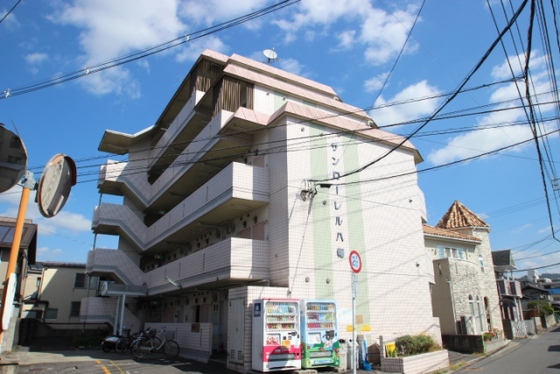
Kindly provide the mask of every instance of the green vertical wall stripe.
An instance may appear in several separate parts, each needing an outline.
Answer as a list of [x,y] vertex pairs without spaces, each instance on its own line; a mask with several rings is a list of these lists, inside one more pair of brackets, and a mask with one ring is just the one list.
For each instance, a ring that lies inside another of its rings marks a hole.
[[[333,284],[332,252],[330,214],[329,205],[325,206],[321,202],[325,200],[329,202],[329,189],[317,188],[317,195],[313,198],[312,203],[313,234],[315,267],[315,294],[318,299],[330,299],[334,293]],[[324,130],[323,128],[315,125],[309,125],[310,139],[314,140],[311,149],[311,179],[320,179],[325,178],[328,174],[328,145],[325,138],[319,136]],[[330,284],[326,282],[327,278],[331,280]]]
[[[369,299],[369,283],[367,280],[367,264],[366,247],[364,235],[365,230],[362,212],[363,207],[361,197],[361,187],[360,183],[344,185],[346,196],[352,197],[346,199],[349,240],[349,251],[356,250],[360,255],[362,262],[362,269],[358,276],[358,291],[356,303],[356,314],[361,315],[363,319],[363,323],[371,325],[371,319],[369,313],[370,307],[369,303],[374,301]],[[345,173],[355,170],[362,166],[359,159],[358,146],[356,146],[355,137],[344,135],[344,141],[353,144],[342,147],[344,152],[343,157]],[[344,182],[359,182],[359,172],[348,176],[344,178]],[[372,230],[372,227],[368,227],[367,230]],[[345,254],[347,257],[350,253]]]

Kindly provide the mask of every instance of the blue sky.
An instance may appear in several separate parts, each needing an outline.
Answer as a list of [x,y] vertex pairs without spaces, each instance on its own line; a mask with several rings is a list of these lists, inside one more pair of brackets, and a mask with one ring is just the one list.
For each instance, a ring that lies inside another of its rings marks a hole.
[[[95,240],[90,228],[93,210],[100,200],[96,185],[98,168],[108,159],[123,159],[97,151],[104,130],[110,129],[132,134],[152,126],[200,53],[207,48],[229,55],[234,53],[266,62],[262,50],[274,48],[278,55],[275,66],[334,87],[342,101],[367,110],[380,128],[408,136],[425,159],[419,166],[419,182],[425,194],[429,224],[435,225],[455,200],[460,201],[490,224],[492,249],[512,249],[519,269],[542,267],[539,272],[560,271],[560,267],[545,267],[560,262],[560,243],[551,233],[560,228],[558,194],[551,185],[556,178],[555,159],[558,149],[558,96],[552,95],[558,75],[558,41],[549,1],[536,7],[529,67],[531,99],[535,112],[524,110],[518,96],[526,94],[523,80],[512,81],[524,72],[531,4],[529,0],[502,41],[489,50],[524,1],[516,0],[502,4],[496,0],[412,1],[320,0],[285,1],[247,0],[234,2],[227,0],[186,1],[176,0],[145,0],[9,1],[0,4],[0,47],[0,121],[23,138],[28,154],[28,168],[38,181],[44,166],[53,155],[65,152],[78,166],[78,184],[73,188],[66,206],[55,218],[42,218],[32,197],[26,216],[40,225],[38,260],[84,262],[92,246],[115,248],[115,238],[98,236]],[[203,30],[276,4],[284,5],[267,14],[221,31],[202,34]],[[0,216],[16,216],[22,189],[18,186],[0,195]],[[166,50],[97,72],[100,65],[175,40]],[[539,138],[539,153],[528,120],[534,112],[536,132],[549,134]],[[539,6],[543,6],[548,30],[544,32],[543,20],[539,21]],[[549,35],[550,50],[542,35]],[[103,202],[113,201],[104,195]]]

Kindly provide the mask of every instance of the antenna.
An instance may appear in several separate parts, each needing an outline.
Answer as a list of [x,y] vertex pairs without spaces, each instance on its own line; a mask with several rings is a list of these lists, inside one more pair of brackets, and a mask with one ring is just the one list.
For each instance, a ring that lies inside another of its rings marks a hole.
[[267,49],[263,51],[264,56],[267,58],[269,63],[270,63],[276,60],[278,57],[277,53],[275,52],[274,48],[270,49]]

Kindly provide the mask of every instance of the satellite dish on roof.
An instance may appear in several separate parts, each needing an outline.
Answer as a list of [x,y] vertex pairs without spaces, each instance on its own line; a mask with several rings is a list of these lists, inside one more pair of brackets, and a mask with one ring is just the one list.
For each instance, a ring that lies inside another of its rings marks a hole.
[[277,53],[275,52],[274,48],[272,49],[267,49],[263,51],[264,56],[267,58],[269,63],[275,61],[278,57]]

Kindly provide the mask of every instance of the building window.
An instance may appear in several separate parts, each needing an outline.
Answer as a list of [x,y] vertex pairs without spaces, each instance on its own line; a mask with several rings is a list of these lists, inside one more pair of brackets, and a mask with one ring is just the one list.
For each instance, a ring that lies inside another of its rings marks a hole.
[[80,313],[80,310],[81,302],[71,302],[70,318],[71,317],[79,317]]
[[74,288],[85,288],[86,284],[86,274],[84,273],[76,273],[75,280]]
[[438,247],[438,257],[441,258],[450,258],[465,259],[465,252],[463,248],[447,247]]
[[480,266],[482,272],[485,272],[484,260],[482,255],[479,255],[478,258]]
[[52,308],[47,308],[45,312],[45,319],[51,320],[55,320],[57,319],[58,309]]
[[24,314],[24,318],[33,319],[41,319],[42,317],[42,310],[29,310]]

